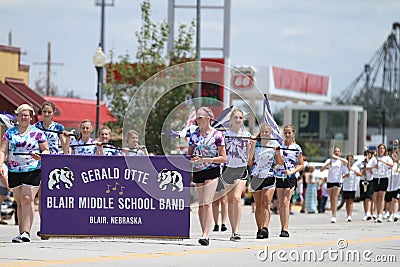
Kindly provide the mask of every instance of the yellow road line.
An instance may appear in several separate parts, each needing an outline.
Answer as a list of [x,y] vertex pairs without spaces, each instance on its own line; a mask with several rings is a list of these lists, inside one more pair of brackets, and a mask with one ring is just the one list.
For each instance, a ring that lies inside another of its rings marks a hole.
[[[261,250],[265,248],[265,245],[249,246],[238,248],[222,248],[202,249],[186,250],[175,252],[165,252],[143,253],[136,253],[120,255],[101,256],[86,258],[74,258],[58,260],[46,260],[24,261],[17,261],[5,263],[0,263],[0,267],[31,267],[44,266],[59,265],[80,264],[98,262],[106,262],[134,260],[136,258],[146,258],[150,259],[174,256],[183,256],[207,254],[227,253],[244,252],[251,250]],[[336,245],[338,242],[330,241],[325,242],[312,242],[293,244],[268,245],[268,248],[272,250],[277,250],[285,248],[294,248],[317,247]],[[385,237],[368,238],[356,240],[345,240],[350,244],[377,243],[391,241],[400,240],[400,236],[387,236]]]

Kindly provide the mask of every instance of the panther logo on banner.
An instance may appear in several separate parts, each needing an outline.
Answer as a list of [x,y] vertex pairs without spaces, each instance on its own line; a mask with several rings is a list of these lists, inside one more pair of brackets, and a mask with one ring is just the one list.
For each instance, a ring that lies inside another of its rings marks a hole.
[[183,187],[183,181],[182,174],[177,171],[173,171],[165,169],[163,169],[158,175],[157,183],[158,182],[160,183],[159,188],[163,191],[167,189],[168,185],[171,185],[172,189],[174,192],[177,188],[179,192],[182,192],[184,188]]
[[69,189],[73,188],[74,175],[72,171],[67,167],[63,167],[65,168],[57,168],[53,170],[49,173],[48,182],[48,187],[49,191],[55,189],[53,188],[60,189],[60,184],[63,184],[64,188]]

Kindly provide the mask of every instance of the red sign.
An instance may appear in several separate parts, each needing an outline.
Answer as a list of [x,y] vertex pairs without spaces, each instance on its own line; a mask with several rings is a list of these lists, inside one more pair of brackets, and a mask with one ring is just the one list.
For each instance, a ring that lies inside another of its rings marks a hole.
[[231,83],[231,87],[234,89],[248,89],[253,87],[254,83],[254,79],[255,71],[253,68],[249,67],[240,67],[242,68],[233,69],[232,74]]

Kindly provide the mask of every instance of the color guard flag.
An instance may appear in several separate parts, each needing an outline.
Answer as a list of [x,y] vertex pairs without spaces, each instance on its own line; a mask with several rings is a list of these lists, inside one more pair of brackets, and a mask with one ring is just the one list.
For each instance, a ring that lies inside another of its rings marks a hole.
[[283,145],[282,144],[283,139],[280,135],[278,126],[275,121],[272,115],[268,98],[266,94],[264,94],[264,109],[262,118],[262,122],[263,124],[267,124],[271,126],[273,132],[272,135],[273,137],[278,139],[279,144]]

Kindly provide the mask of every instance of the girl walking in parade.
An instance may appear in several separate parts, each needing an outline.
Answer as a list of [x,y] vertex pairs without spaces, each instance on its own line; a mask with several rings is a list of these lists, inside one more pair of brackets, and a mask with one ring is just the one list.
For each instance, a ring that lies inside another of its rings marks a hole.
[[79,126],[80,131],[79,135],[77,139],[71,140],[71,154],[78,155],[96,155],[96,151],[98,151],[96,148],[96,141],[90,137],[90,136],[93,131],[93,127],[92,122],[88,119],[84,119],[80,124],[80,128]]
[[400,173],[398,156],[398,152],[397,150],[392,152],[391,157],[393,161],[393,166],[390,173],[388,186],[385,198],[388,204],[388,209],[389,213],[388,222],[399,221],[398,207],[399,209],[398,202],[400,195]]
[[[8,155],[8,176],[9,188],[13,190],[14,197],[17,203],[17,209],[19,234],[11,241],[15,243],[30,242],[30,233],[34,219],[35,211],[34,200],[39,188],[41,179],[41,154],[48,154],[50,153],[46,137],[42,131],[30,124],[35,113],[32,107],[26,104],[19,106],[16,110],[18,125],[7,130],[3,136],[0,148],[0,175],[5,175],[2,165],[4,163],[6,155]],[[21,152],[23,155],[16,154]]]
[[[56,112],[56,107],[53,102],[45,101],[42,105],[41,110],[42,120],[34,124],[37,128],[43,131],[47,138],[50,154],[58,154],[62,153],[65,154],[69,154],[70,137],[70,133],[66,131],[63,125],[54,121],[53,119]],[[40,217],[41,211],[40,201],[41,197],[41,190],[39,186],[38,194],[39,206],[38,208]],[[36,235],[40,236],[40,231],[38,231]],[[46,239],[43,236],[42,239]],[[61,151],[59,150],[61,146]]]
[[392,159],[387,154],[387,150],[385,144],[379,144],[378,149],[377,156],[371,158],[366,167],[367,171],[368,170],[372,169],[373,173],[373,183],[375,203],[377,211],[377,217],[375,222],[382,223],[383,219],[383,211],[385,203],[385,197],[386,191],[388,187],[389,177],[393,163]]
[[193,174],[193,182],[195,183],[198,195],[199,203],[199,208],[198,213],[200,224],[202,231],[202,236],[199,240],[199,243],[204,246],[209,246],[209,233],[211,226],[213,217],[212,212],[212,203],[220,175],[220,165],[226,162],[226,158],[225,143],[223,133],[215,129],[211,126],[211,122],[214,118],[212,110],[207,107],[200,107],[196,114],[196,121],[199,127],[198,131],[191,134],[189,141],[188,155],[192,157],[190,160],[192,164]]
[[250,189],[253,193],[256,208],[255,211],[255,218],[258,229],[256,235],[257,239],[269,238],[269,228],[268,230],[271,214],[270,208],[275,189],[275,172],[274,170],[275,164],[283,165],[283,159],[278,151],[279,147],[279,143],[275,140],[272,140],[272,128],[268,125],[264,124],[260,126],[260,132],[252,141],[249,163],[252,167]]
[[123,148],[123,152],[128,156],[147,156],[148,152],[145,146],[143,146],[139,145],[139,135],[137,131],[133,130],[129,130],[126,135],[126,142],[127,146]]
[[360,199],[363,201],[363,205],[365,214],[362,219],[364,221],[371,220],[372,218],[372,199],[374,191],[373,186],[372,179],[373,181],[373,173],[371,169],[367,170],[366,167],[368,163],[372,157],[373,153],[374,152],[370,150],[366,150],[364,153],[364,160],[359,167],[361,167],[361,171],[363,175],[360,180],[359,184],[360,192]]
[[232,110],[230,117],[230,128],[225,133],[225,137],[227,160],[222,173],[221,179],[224,185],[228,200],[228,215],[232,231],[232,234],[230,238],[231,241],[237,241],[241,239],[239,232],[241,216],[242,216],[242,210],[241,195],[247,182],[247,167],[251,143],[250,139],[250,132],[246,131],[243,124],[244,119],[244,115],[243,111],[239,109]]
[[342,174],[342,168],[349,163],[345,158],[340,157],[341,153],[341,149],[338,147],[334,147],[333,154],[330,159],[326,160],[324,165],[323,165],[320,170],[322,173],[325,169],[329,169],[327,180],[327,186],[328,194],[330,198],[331,209],[332,215],[330,223],[336,223],[337,219],[336,220],[337,214],[337,207],[338,197],[341,190]]
[[291,200],[297,181],[298,172],[304,169],[304,162],[301,148],[295,141],[295,135],[296,131],[294,125],[286,125],[284,128],[284,140],[282,145],[282,149],[288,149],[286,150],[280,150],[283,157],[283,164],[279,164],[277,167],[276,176],[276,188],[279,205],[279,211],[281,226],[281,230],[280,237],[289,237],[288,227],[289,225],[290,208]]
[[362,174],[359,169],[358,166],[353,165],[354,163],[354,156],[350,154],[346,156],[346,161],[347,159],[348,163],[346,167],[345,165],[342,171],[343,175],[342,174],[343,182],[342,186],[343,190],[343,196],[346,203],[346,210],[347,214],[346,221],[351,223],[352,219],[353,205],[355,199],[355,195],[357,186],[356,180],[356,176],[362,176]]

